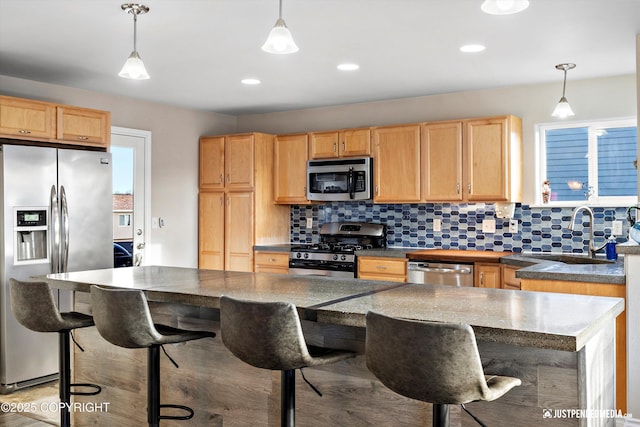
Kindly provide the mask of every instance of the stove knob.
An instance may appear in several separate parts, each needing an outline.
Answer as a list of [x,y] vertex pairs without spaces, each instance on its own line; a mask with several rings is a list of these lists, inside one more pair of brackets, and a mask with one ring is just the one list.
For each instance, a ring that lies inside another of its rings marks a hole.
[[344,261],[346,260],[346,255],[343,254],[341,257],[341,260]]
[[304,256],[305,259],[308,259],[309,257],[309,253],[305,253]]
[[335,255],[334,253],[333,258],[334,261],[338,259],[338,255],[336,253]]
[[300,252],[296,253],[296,258],[301,258],[301,256],[302,256]]

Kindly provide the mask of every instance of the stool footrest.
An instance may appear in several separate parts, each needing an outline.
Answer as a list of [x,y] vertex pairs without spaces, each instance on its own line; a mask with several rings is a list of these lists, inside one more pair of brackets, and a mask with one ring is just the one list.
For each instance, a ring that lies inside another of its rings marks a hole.
[[77,395],[90,396],[97,395],[101,393],[102,389],[99,385],[87,383],[77,383],[75,384],[70,384],[70,387],[82,387],[94,389],[94,391],[70,391],[71,396],[72,395]]
[[182,410],[187,412],[187,415],[180,416],[176,415],[177,416],[171,415],[160,415],[160,419],[184,420],[189,420],[194,416],[194,412],[192,408],[183,405],[165,404],[161,404],[159,408],[169,408]]

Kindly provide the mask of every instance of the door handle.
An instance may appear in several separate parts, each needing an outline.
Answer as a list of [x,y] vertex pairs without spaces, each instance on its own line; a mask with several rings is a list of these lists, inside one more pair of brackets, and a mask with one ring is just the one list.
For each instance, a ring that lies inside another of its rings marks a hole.
[[136,247],[138,249],[144,249],[145,245],[145,243],[138,243]]

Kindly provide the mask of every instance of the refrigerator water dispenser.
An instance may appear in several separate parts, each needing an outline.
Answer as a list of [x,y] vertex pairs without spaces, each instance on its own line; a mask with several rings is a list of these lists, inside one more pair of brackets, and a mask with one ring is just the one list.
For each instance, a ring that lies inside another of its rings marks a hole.
[[31,209],[15,208],[16,217],[15,230],[14,236],[15,242],[15,263],[29,263],[48,262],[47,239],[47,208],[41,208]]

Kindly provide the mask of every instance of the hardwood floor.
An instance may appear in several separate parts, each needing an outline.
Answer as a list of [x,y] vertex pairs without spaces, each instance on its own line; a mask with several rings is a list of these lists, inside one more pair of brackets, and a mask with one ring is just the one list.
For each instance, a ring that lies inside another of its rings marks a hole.
[[[0,427],[50,427],[59,425],[59,414],[55,411],[47,411],[49,404],[58,402],[58,382],[54,381],[46,384],[35,386],[20,390],[4,395],[0,395]],[[22,409],[26,406],[34,411],[29,410],[25,412],[17,412],[18,409]]]

